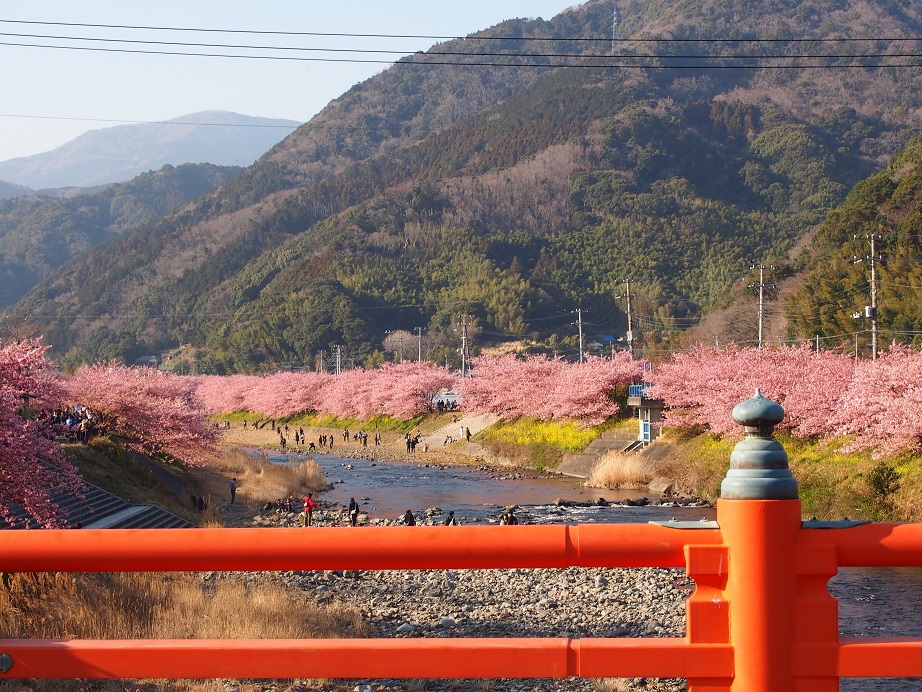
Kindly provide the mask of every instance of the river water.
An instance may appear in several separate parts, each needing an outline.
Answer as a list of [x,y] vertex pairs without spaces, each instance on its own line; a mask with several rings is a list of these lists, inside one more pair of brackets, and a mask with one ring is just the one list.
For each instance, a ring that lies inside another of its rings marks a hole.
[[[495,522],[505,506],[518,505],[517,516],[529,523],[643,523],[674,518],[684,521],[715,518],[716,510],[706,507],[622,506],[616,503],[643,496],[636,491],[611,491],[586,488],[575,479],[560,477],[510,477],[515,472],[488,470],[466,467],[436,467],[423,464],[346,459],[330,455],[315,455],[314,459],[321,465],[334,489],[323,496],[324,501],[348,505],[350,496],[356,498],[370,517],[399,518],[409,508],[419,517],[427,508],[438,507],[446,513],[451,509],[463,523]],[[899,637],[922,637],[922,568],[850,568],[841,570],[829,583],[829,592],[839,600],[840,635],[848,636]],[[842,692],[922,692],[922,679],[891,678],[887,679],[842,679]],[[557,499],[588,503],[604,496],[609,506],[557,507]],[[306,458],[270,453],[270,459],[277,463],[286,463]]]

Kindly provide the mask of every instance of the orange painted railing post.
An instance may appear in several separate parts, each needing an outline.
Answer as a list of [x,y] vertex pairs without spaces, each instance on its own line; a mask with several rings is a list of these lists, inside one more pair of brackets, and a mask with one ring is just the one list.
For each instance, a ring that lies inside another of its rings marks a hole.
[[[741,692],[775,692],[779,690],[809,690],[813,692],[829,692],[839,689],[837,677],[798,678],[795,674],[795,652],[800,644],[837,644],[836,610],[816,589],[818,583],[822,592],[829,575],[818,574],[810,560],[803,560],[797,546],[802,529],[802,512],[797,483],[789,469],[787,455],[782,446],[772,438],[773,429],[784,417],[783,407],[762,397],[757,389],[756,396],[734,408],[733,419],[745,426],[747,437],[736,446],[731,456],[730,469],[721,486],[721,498],[717,503],[718,524],[729,555],[729,569],[725,594],[729,605],[729,633],[734,652],[734,678],[730,690]],[[821,621],[806,624],[798,611],[802,607]]]

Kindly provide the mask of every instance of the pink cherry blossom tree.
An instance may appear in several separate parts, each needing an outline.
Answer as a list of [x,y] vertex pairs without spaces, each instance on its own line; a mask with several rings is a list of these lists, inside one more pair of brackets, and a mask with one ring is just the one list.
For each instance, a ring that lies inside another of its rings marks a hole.
[[405,420],[433,409],[432,398],[440,389],[451,386],[455,380],[447,368],[428,363],[407,362],[400,364],[386,363],[372,370],[353,370],[347,371],[327,382],[321,393],[321,400],[317,409],[319,413],[327,413],[341,417],[354,417],[362,419],[384,414]]
[[401,364],[386,363],[372,371],[375,375],[373,391],[373,400],[377,408],[399,419],[408,419],[433,410],[433,398],[442,388],[451,388],[457,380],[448,368],[429,363],[406,362]]
[[743,348],[734,344],[720,349],[700,345],[687,353],[675,354],[669,362],[656,365],[651,376],[654,385],[648,391],[649,396],[663,400],[668,408],[664,416],[666,424],[681,427],[702,426],[718,434],[741,435],[743,430],[732,419],[731,412],[735,405],[752,396],[757,388],[767,397],[781,404],[785,409],[785,419],[779,427],[804,437],[828,434],[831,429],[831,416],[840,399],[852,381],[855,367],[854,361],[844,354],[829,352],[814,353],[808,344],[800,347]]
[[249,394],[261,386],[262,378],[255,376],[238,374],[229,376],[201,375],[194,378],[196,393],[202,403],[211,414],[250,410],[248,399]]
[[199,465],[211,460],[219,435],[216,429],[207,422],[207,410],[196,394],[195,380],[167,372],[144,367],[129,367],[112,364],[98,364],[80,368],[76,375],[65,382],[71,402],[89,407],[101,426],[113,434],[124,438],[127,446],[151,455],[170,455],[189,465]]
[[894,345],[874,361],[863,360],[832,414],[830,435],[854,435],[854,440],[847,448],[874,450],[876,456],[887,456],[903,450],[922,451],[922,353],[900,345]]
[[407,362],[399,365],[387,363],[373,370],[348,370],[337,376],[321,373],[278,373],[262,377],[237,375],[228,377],[202,376],[196,379],[197,392],[211,413],[217,413],[244,410],[275,419],[307,413],[364,419],[384,414],[401,419],[408,419],[433,409],[432,398],[442,387],[450,387],[455,381],[448,369],[429,363]]
[[62,527],[67,523],[53,499],[55,492],[80,493],[82,487],[78,472],[65,458],[60,446],[52,439],[53,433],[46,419],[30,416],[24,405],[24,395],[29,398],[31,407],[54,408],[59,404],[60,390],[47,375],[51,366],[45,355],[46,348],[38,339],[6,344],[0,348],[0,517],[12,524],[29,523],[28,519],[18,520],[13,513],[17,506],[32,516],[36,522],[45,527]]
[[529,416],[545,420],[557,419],[578,421],[585,425],[597,425],[618,412],[619,407],[612,395],[618,387],[623,387],[639,379],[643,371],[643,361],[634,361],[626,351],[612,359],[593,357],[583,363],[570,363],[540,355],[520,359],[513,356],[482,356],[473,360],[472,377],[463,381],[459,386],[464,410],[475,413],[492,413],[507,419]]

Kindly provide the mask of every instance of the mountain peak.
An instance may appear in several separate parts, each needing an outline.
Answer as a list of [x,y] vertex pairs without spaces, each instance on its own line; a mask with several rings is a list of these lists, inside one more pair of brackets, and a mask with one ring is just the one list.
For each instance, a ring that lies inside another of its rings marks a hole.
[[148,170],[157,170],[167,164],[176,166],[188,163],[245,166],[252,163],[299,126],[297,121],[257,117],[216,110],[199,112],[160,122],[122,124],[87,132],[49,152],[0,162],[0,180],[35,189],[69,187],[86,187],[126,181]]

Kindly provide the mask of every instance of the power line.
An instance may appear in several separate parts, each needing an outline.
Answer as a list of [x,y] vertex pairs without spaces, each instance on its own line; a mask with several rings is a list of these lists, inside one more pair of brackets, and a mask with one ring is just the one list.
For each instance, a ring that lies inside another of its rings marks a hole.
[[[239,49],[267,51],[317,52],[366,54],[407,55],[408,51],[380,49],[237,44],[142,40],[144,39],[92,37],[0,32],[0,37],[23,38],[142,45],[164,46],[190,48]],[[675,59],[696,60],[719,59],[737,60],[802,59],[871,59],[894,58],[921,58],[922,53],[889,53],[876,51],[871,53],[835,53],[755,54],[688,54],[618,53],[617,59]],[[433,49],[423,55],[487,57],[544,58],[569,59],[582,59],[602,56],[590,54],[517,52],[500,54],[480,51],[454,51]],[[59,48],[78,48],[78,46],[53,46]]]
[[[514,62],[508,61],[529,55],[482,53],[444,53],[458,57],[475,57],[504,58],[504,61],[444,61],[430,58],[444,55],[440,53],[415,53],[395,62],[382,59],[315,57],[288,55],[262,55],[238,53],[220,53],[61,45],[0,41],[0,46],[35,48],[57,50],[142,55],[239,59],[250,60],[331,63],[477,67],[595,69],[622,69],[721,70],[746,69],[779,70],[910,68],[922,67],[922,62],[889,63],[885,61],[892,58],[903,59],[922,58],[922,54],[871,54],[835,56],[809,55],[738,56],[726,55],[676,56],[667,54],[630,56],[621,54],[616,56],[555,54],[535,55],[535,59],[554,58],[587,60],[595,62],[565,64]],[[759,64],[758,60],[829,60],[852,59],[877,60],[882,62],[860,64],[852,63],[829,63]],[[758,61],[752,64],[733,65],[711,64],[707,62],[724,59]],[[667,64],[664,60],[695,60],[696,64]],[[657,61],[647,64],[617,61],[636,59]],[[368,51],[377,53],[386,51]]]
[[[502,36],[399,34],[380,34],[336,32],[310,32],[263,30],[219,29],[215,28],[82,23],[5,19],[0,19],[0,24],[20,24],[36,26],[48,26],[155,31],[189,32],[279,36],[367,38],[403,39],[500,41],[589,42],[611,42],[609,37]],[[814,43],[893,42],[922,42],[922,37],[896,37],[782,38],[626,38],[618,36],[619,43],[715,43],[738,44]]]
[[[520,62],[524,60],[578,60],[582,63],[555,65],[559,67],[642,69],[798,69],[919,67],[922,63],[904,62],[893,64],[890,60],[914,60],[922,58],[922,52],[900,52],[753,54],[709,54],[625,53],[620,50],[615,55],[521,52],[500,53],[468,50],[434,50],[424,53],[379,49],[209,43],[84,36],[69,36],[4,32],[0,36],[65,41],[98,42],[110,44],[128,44],[121,47],[108,47],[3,41],[2,46],[109,53],[286,61],[372,64],[393,64],[392,60],[353,57],[359,55],[407,55],[396,64],[441,66],[450,65],[501,67],[546,67],[547,63]],[[5,23],[162,31],[202,32],[256,35],[311,36],[365,38],[459,38],[447,37],[301,32],[269,32],[171,27],[145,27],[122,25],[102,25],[0,20]],[[791,43],[841,43],[843,39],[620,39],[638,43],[723,45]],[[282,55],[174,50],[158,50],[128,46],[151,46],[231,50],[351,54],[352,57],[313,57],[301,55]],[[600,41],[609,39],[583,38],[550,38],[479,37],[475,40],[531,40],[549,42]],[[819,64],[798,62],[780,65],[765,63],[776,60],[797,61],[871,60],[871,64]],[[722,61],[753,61],[753,64],[738,65],[713,64]],[[922,41],[918,38],[876,39],[893,42]],[[476,58],[480,61],[443,61],[438,58]],[[655,61],[654,64],[640,64],[626,61]],[[690,61],[694,64],[674,64],[675,60]],[[847,39],[851,41],[866,41],[871,39]]]

